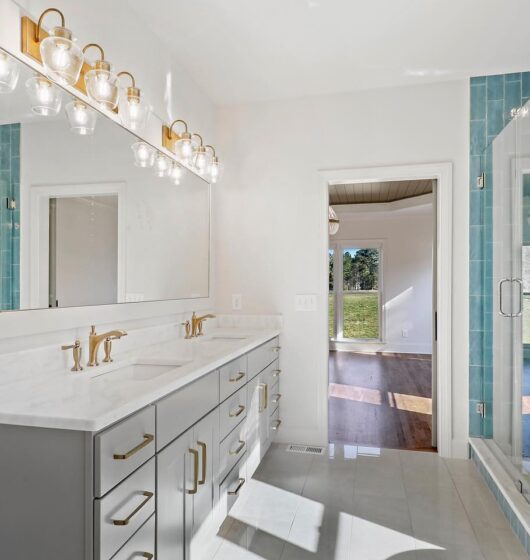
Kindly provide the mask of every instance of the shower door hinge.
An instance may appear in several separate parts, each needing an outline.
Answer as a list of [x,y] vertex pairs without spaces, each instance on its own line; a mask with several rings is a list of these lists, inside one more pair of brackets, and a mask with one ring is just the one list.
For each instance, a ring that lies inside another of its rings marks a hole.
[[480,402],[476,404],[476,413],[480,415],[482,417],[480,418],[485,418],[486,412],[486,406],[484,402]]
[[17,204],[15,199],[6,198],[6,208],[9,210],[13,210],[13,211],[17,209]]
[[477,188],[482,189],[484,189],[486,185],[485,177],[485,173],[483,171],[477,178]]

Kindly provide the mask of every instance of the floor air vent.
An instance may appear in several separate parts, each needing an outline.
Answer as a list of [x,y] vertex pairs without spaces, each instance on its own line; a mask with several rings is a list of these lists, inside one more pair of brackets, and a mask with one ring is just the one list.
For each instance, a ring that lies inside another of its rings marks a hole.
[[289,444],[286,450],[289,452],[297,453],[301,454],[322,455],[325,453],[325,448],[318,446],[307,446],[303,445]]

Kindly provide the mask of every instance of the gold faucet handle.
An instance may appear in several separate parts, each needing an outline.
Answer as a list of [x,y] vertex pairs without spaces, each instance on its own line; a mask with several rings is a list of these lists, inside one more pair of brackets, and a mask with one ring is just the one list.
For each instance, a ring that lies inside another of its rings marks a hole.
[[181,323],[181,325],[185,327],[185,331],[186,335],[185,334],[185,339],[187,339],[191,338],[191,324],[189,320],[185,320],[187,321]]
[[82,371],[84,369],[81,365],[82,351],[80,339],[76,339],[73,345],[65,345],[61,346],[62,351],[72,349],[73,351],[74,366],[70,370],[74,372]]
[[115,337],[107,337],[104,342],[104,348],[105,356],[103,360],[104,363],[108,363],[113,362],[113,360],[111,356],[112,346],[112,340],[117,338]]

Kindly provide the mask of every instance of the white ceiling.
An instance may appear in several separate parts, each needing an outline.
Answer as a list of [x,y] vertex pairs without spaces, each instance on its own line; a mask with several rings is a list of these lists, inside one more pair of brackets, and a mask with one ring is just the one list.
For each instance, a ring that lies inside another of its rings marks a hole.
[[165,39],[179,62],[216,104],[230,104],[347,92],[357,90],[464,78],[468,76],[530,70],[530,42],[528,38],[530,4],[528,0],[333,0],[157,0],[130,0],[129,4],[156,33]]

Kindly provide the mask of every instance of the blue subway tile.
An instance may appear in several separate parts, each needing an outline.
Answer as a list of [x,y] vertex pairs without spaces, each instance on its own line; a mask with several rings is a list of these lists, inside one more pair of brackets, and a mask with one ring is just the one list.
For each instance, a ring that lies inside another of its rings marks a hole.
[[470,106],[470,110],[471,120],[484,120],[486,117],[486,85],[484,84],[482,85],[472,85],[471,89]]
[[503,129],[504,125],[504,99],[499,99],[489,100],[488,98],[487,107],[487,126],[486,131],[489,136],[494,135],[496,136]]
[[471,155],[481,155],[485,147],[486,143],[486,121],[472,121],[471,124],[470,135],[471,151]]
[[487,76],[486,80],[487,88],[487,100],[498,100],[503,99],[504,93],[504,75],[495,75],[493,76]]
[[516,81],[514,82],[507,82],[505,85],[505,89],[504,112],[508,117],[512,109],[516,109],[520,107],[522,103],[521,88],[521,81]]

